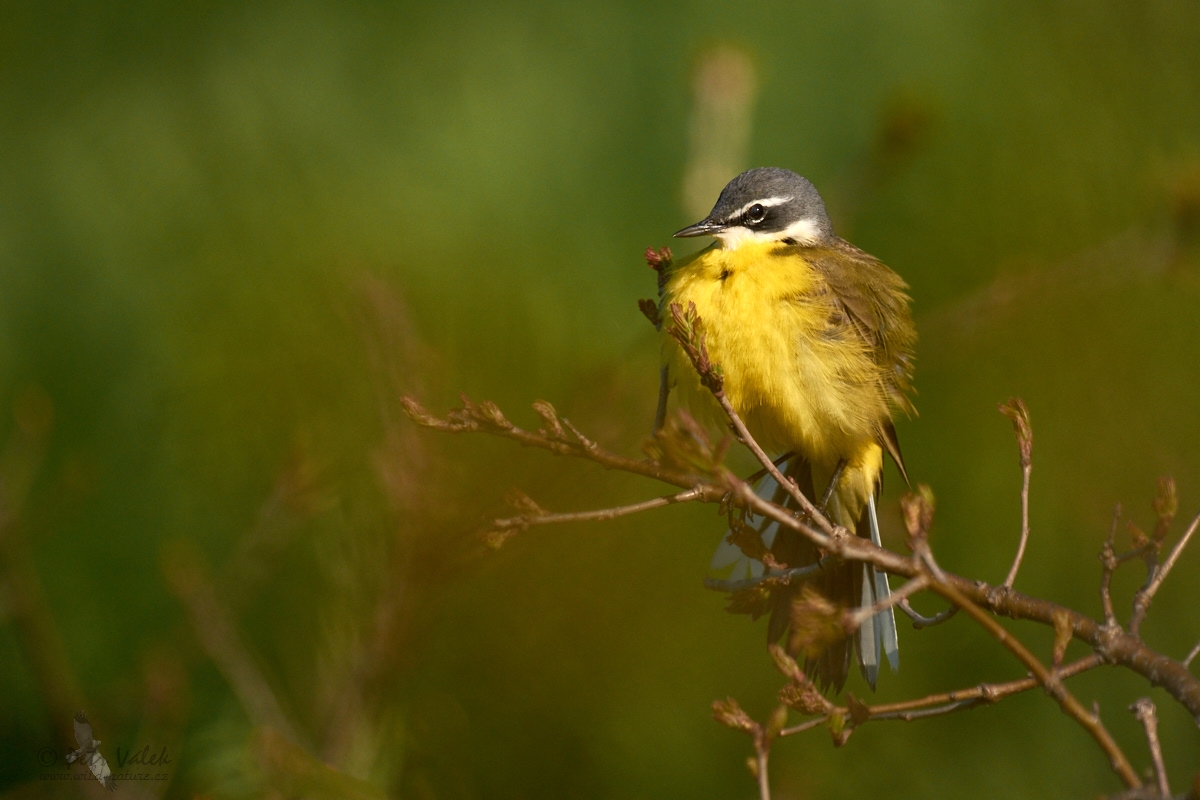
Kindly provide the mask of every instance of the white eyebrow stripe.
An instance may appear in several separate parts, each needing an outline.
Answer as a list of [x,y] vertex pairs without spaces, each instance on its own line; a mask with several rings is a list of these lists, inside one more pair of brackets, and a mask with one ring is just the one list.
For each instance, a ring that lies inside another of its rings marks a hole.
[[740,208],[728,218],[733,219],[739,217],[754,205],[760,205],[764,207],[771,207],[783,204],[792,200],[794,196],[777,196],[769,198],[751,201]]

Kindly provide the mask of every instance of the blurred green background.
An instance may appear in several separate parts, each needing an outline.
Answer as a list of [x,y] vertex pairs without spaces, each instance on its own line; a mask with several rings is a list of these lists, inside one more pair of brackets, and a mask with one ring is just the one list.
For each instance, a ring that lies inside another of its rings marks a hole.
[[[546,398],[601,443],[633,455],[653,418],[658,344],[634,302],[655,290],[640,253],[698,217],[685,202],[684,178],[710,148],[727,175],[753,165],[783,165],[809,176],[825,195],[839,231],[909,280],[919,329],[917,418],[899,423],[910,474],[940,498],[934,545],[946,569],[999,582],[1017,544],[1020,478],[1011,427],[995,405],[1013,394],[1028,401],[1035,431],[1031,547],[1016,588],[1099,614],[1097,554],[1116,502],[1145,529],[1157,476],[1176,476],[1183,518],[1200,510],[1200,12],[1195,2],[769,3],[672,3],[5,3],[0,14],[0,794],[6,797],[76,796],[98,786],[42,779],[63,770],[73,710],[85,707],[115,772],[118,752],[167,750],[166,781],[125,781],[118,791],[136,797],[399,797],[754,797],[747,740],[710,720],[710,701],[730,694],[761,718],[781,683],[763,647],[764,626],[729,614],[701,582],[723,526],[711,507],[674,508],[600,525],[540,529],[486,553],[474,534],[514,486],[556,511],[635,502],[661,488],[501,442],[420,432],[399,412],[398,396],[411,391],[436,412],[456,405],[458,392],[497,401],[520,424],[536,423],[527,403]],[[837,751],[820,730],[777,745],[771,764],[776,797],[1081,797],[1119,789],[1097,748],[1045,696],[1032,692],[991,708],[917,723],[868,725]],[[883,678],[876,698],[896,700],[1023,674],[1011,657],[963,619],[919,634],[901,622],[903,671]],[[1160,594],[1143,631],[1153,647],[1180,659],[1200,637],[1195,547]],[[1071,683],[1085,704],[1093,702],[1138,767],[1150,762],[1128,704],[1147,690],[1137,677],[1103,669]],[[1200,770],[1198,733],[1186,714],[1157,689],[1167,764],[1177,792]],[[732,106],[697,85],[711,63],[741,65]],[[903,547],[891,474],[884,535]],[[1122,608],[1142,576],[1134,565],[1117,582]],[[1047,631],[1013,625],[1047,659]]]

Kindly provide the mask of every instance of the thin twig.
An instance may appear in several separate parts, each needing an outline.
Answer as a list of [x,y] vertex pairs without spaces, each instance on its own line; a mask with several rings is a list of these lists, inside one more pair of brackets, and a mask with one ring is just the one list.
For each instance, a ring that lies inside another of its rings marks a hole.
[[[795,451],[789,451],[774,459],[772,463],[777,467],[782,467],[782,465],[795,456]],[[765,468],[757,471],[746,478],[745,481],[751,484],[755,483],[769,473]]]
[[793,499],[810,519],[825,532],[832,533],[834,529],[833,525],[800,490],[794,481],[784,476],[753,437],[742,419],[729,400],[723,389],[724,381],[720,365],[710,362],[706,346],[703,321],[696,313],[695,305],[691,302],[686,310],[678,303],[672,303],[670,307],[673,323],[669,332],[689,359],[703,386],[708,389],[721,406],[730,420],[739,441],[750,450],[766,470]]
[[1003,584],[1005,588],[1011,588],[1016,578],[1024,556],[1029,536],[1029,493],[1031,464],[1022,464],[1022,470],[1023,480],[1021,493],[1022,517],[1021,535],[1016,555]]
[[[911,718],[904,715],[909,712],[936,706],[939,714],[994,703],[1009,696],[1027,691],[1042,685],[1034,676],[998,684],[982,683],[974,687],[902,702],[868,707],[871,721],[896,719],[906,721]],[[1060,679],[1069,678],[1103,664],[1103,658],[1092,654],[1053,672]]]
[[1032,433],[1027,406],[1020,398],[1012,398],[1000,406],[1000,411],[1012,421],[1018,441],[1022,474],[1021,504],[1022,508],[1021,537],[1013,563],[1002,586],[1006,588],[1012,588],[1024,556],[1029,535],[1029,493],[1031,470]]
[[[1181,663],[1152,649],[1140,638],[1049,601],[947,573],[944,579],[966,598],[996,615],[1054,626],[1057,620],[1064,622],[1072,637],[1095,649],[1107,663],[1121,665],[1146,678],[1152,685],[1162,687],[1186,709],[1200,726],[1200,680]],[[404,399],[409,416],[422,425],[453,433],[479,432],[504,437],[557,454],[590,460],[603,466],[651,478],[686,489],[696,488],[696,476],[649,461],[624,458],[598,448],[589,452],[554,429],[557,418],[552,407],[542,402],[534,406],[548,427],[536,433],[516,429],[491,403],[478,405],[465,401],[469,407],[451,412],[444,420],[432,416],[411,398]],[[769,518],[794,531],[834,557],[873,565],[889,573],[910,578],[921,572],[911,559],[873,545],[870,541],[838,528],[833,536],[822,533],[787,510],[756,495],[749,486],[727,473],[721,475],[722,485],[706,484],[704,502],[720,503],[728,492],[755,514]]]
[[833,533],[834,526],[801,491],[793,480],[783,475],[755,440],[723,391],[716,391],[714,395],[732,422],[737,437],[755,456],[772,477],[779,483],[798,504],[805,514],[827,533]]
[[950,602],[959,606],[1026,666],[1066,713],[1078,722],[1095,740],[1108,757],[1112,769],[1131,788],[1141,786],[1142,782],[1097,715],[1087,711],[1052,671],[1047,669],[1021,642],[1014,637],[989,614],[973,602],[949,582],[937,581],[931,584],[931,588]]
[[827,722],[829,718],[828,714],[816,718],[780,731],[778,736],[783,737],[797,734],[819,726]]
[[928,587],[930,583],[929,576],[922,574],[912,579],[886,597],[868,607],[859,608],[849,615],[849,623],[853,630],[857,630],[864,622],[877,614],[905,601],[911,595]]
[[706,578],[704,582],[705,587],[717,591],[734,592],[756,587],[768,582],[774,582],[786,584],[797,578],[804,577],[824,569],[828,562],[826,558],[815,563],[802,567],[767,570],[763,575],[753,578],[735,581]]
[[1131,634],[1136,635],[1154,597],[1167,576],[1173,568],[1181,553],[1200,524],[1200,515],[1197,515],[1168,555],[1167,559],[1155,569],[1151,578],[1145,587],[1137,593],[1134,603],[1134,610],[1130,620],[1129,630]]
[[931,617],[924,616],[915,610],[906,598],[898,606],[901,610],[913,620],[913,627],[916,629],[921,629],[933,626],[944,622],[955,616],[960,609],[956,606],[952,606],[937,614]]
[[1200,655],[1200,643],[1199,641],[1182,662],[1183,666],[1186,668],[1190,667],[1190,663],[1195,659],[1197,655]]
[[604,521],[665,506],[704,499],[709,491],[707,486],[697,486],[692,489],[673,495],[655,498],[637,503],[621,506],[581,512],[530,514],[510,518],[496,519],[491,524],[494,530],[525,529],[532,526],[539,525],[589,521]]
[[[689,490],[697,485],[695,477],[682,470],[669,468],[650,460],[631,459],[605,450],[589,440],[587,446],[577,440],[564,426],[571,427],[564,418],[559,417],[553,406],[543,401],[534,402],[534,408],[547,426],[536,432],[524,430],[510,422],[494,404],[488,401],[476,404],[463,394],[461,398],[463,407],[449,412],[443,419],[428,412],[412,397],[403,397],[401,401],[408,416],[419,425],[448,433],[485,433],[511,439],[525,446],[537,447],[558,455],[580,458],[592,461],[608,469],[615,469],[651,478]],[[724,493],[714,488],[718,495],[711,500],[719,499]]]
[[[1145,618],[1157,589],[1161,582],[1158,578],[1160,571],[1159,557],[1167,534],[1176,515],[1178,504],[1175,483],[1171,477],[1163,477],[1158,480],[1158,488],[1153,504],[1157,516],[1157,520],[1153,531],[1141,545],[1142,559],[1146,568],[1146,578],[1144,584],[1134,595],[1128,630],[1134,636],[1140,636],[1140,626]],[[1185,543],[1194,528],[1194,522],[1182,539],[1180,544]]]
[[[1034,676],[997,684],[982,683],[973,687],[941,693],[902,702],[861,707],[859,720],[855,724],[859,726],[867,722],[886,721],[909,721],[992,704],[1010,696],[1031,690],[1042,685]],[[1059,669],[1054,674],[1060,679],[1073,677],[1103,664],[1103,659],[1095,653]],[[835,707],[814,719],[780,732],[780,736],[793,735],[813,728],[827,721],[831,715],[851,716],[849,707]]]
[[1171,795],[1161,746],[1158,735],[1158,722],[1155,704],[1148,698],[1140,698],[1130,708],[1144,727],[1157,781],[1158,791],[1162,798],[1170,798]]
[[1119,502],[1114,508],[1109,532],[1102,549],[1100,557],[1102,565],[1102,573],[1100,585],[1100,592],[1104,617],[1106,627],[1114,628],[1118,625],[1111,595],[1111,582],[1113,574],[1121,562],[1116,556],[1114,547],[1116,530],[1123,510]]
[[760,800],[771,800],[768,772],[769,749],[769,745],[764,746],[756,746],[756,769]]

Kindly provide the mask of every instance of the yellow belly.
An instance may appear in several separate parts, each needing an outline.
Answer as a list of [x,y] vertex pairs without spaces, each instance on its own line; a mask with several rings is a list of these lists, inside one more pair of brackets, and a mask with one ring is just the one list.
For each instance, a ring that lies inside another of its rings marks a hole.
[[[756,439],[771,454],[796,451],[811,462],[819,491],[839,460],[848,463],[838,495],[846,493],[847,511],[855,516],[876,482],[883,463],[877,439],[879,423],[891,415],[877,366],[865,342],[830,320],[833,308],[824,278],[797,254],[771,255],[777,246],[750,243],[729,251],[716,246],[676,268],[665,285],[664,315],[669,321],[669,303],[694,304],[700,318],[710,359],[723,368],[725,393]],[[724,427],[723,413],[700,382],[688,359],[664,330],[664,355],[681,400],[694,414]]]

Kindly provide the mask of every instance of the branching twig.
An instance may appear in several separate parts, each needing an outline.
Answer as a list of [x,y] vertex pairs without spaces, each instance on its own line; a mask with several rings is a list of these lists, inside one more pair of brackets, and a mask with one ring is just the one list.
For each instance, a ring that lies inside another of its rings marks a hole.
[[[994,704],[1007,697],[1038,687],[1042,685],[1034,676],[999,684],[982,683],[968,689],[933,695],[915,700],[869,707],[871,721],[901,720],[906,721]],[[1060,679],[1068,678],[1098,666],[1104,662],[1098,656],[1091,655],[1055,671],[1056,677]]]
[[492,544],[499,544],[515,533],[525,530],[532,526],[573,522],[604,521],[661,507],[704,499],[709,491],[709,487],[697,486],[689,490],[673,495],[656,498],[628,505],[581,512],[551,513],[535,507],[528,513],[516,517],[496,519],[492,521],[486,535]]
[[[547,426],[536,432],[521,429],[509,421],[495,404],[488,401],[476,404],[464,395],[460,398],[464,407],[450,411],[443,419],[427,412],[413,397],[402,397],[402,404],[409,417],[422,426],[449,433],[463,433],[480,432],[511,439],[527,446],[537,447],[559,455],[576,457],[592,461],[608,469],[615,469],[651,478],[686,489],[693,489],[696,485],[695,477],[681,470],[671,468],[650,460],[637,460],[615,454],[600,447],[589,440],[580,441],[572,432],[575,428],[564,418],[559,417],[552,405],[544,401],[537,401],[532,405]],[[719,494],[713,498],[706,497],[706,501],[719,499]]]
[[1130,708],[1144,727],[1156,777],[1158,792],[1162,798],[1170,798],[1170,790],[1160,742],[1158,736],[1158,722],[1155,704],[1148,698],[1140,698]]
[[1142,785],[1136,773],[1097,715],[1087,711],[1062,683],[1058,676],[1046,667],[1018,640],[1014,637],[993,618],[950,583],[938,581],[931,584],[931,589],[952,603],[960,607],[1026,666],[1045,689],[1060,705],[1063,710],[1089,732],[1107,756],[1112,768],[1131,789]]
[[1130,621],[1129,629],[1131,634],[1136,635],[1154,597],[1167,576],[1173,568],[1181,553],[1200,524],[1200,514],[1192,521],[1180,539],[1172,549],[1163,563],[1154,570],[1145,587],[1136,594],[1134,604],[1134,611]]
[[[1159,577],[1161,570],[1158,559],[1163,543],[1177,512],[1178,505],[1175,482],[1171,477],[1165,477],[1158,480],[1158,490],[1154,502],[1154,507],[1158,518],[1153,533],[1141,547],[1143,559],[1146,565],[1147,573],[1145,584],[1135,593],[1129,625],[1129,633],[1135,636],[1139,635],[1141,624],[1144,620],[1154,596],[1161,584]],[[1189,538],[1194,528],[1194,523],[1178,544],[1171,555],[1176,555]]]
[[835,527],[825,516],[800,490],[795,481],[781,473],[774,463],[761,448],[752,436],[741,418],[733,408],[723,391],[714,394],[730,419],[739,439],[755,456],[767,471],[797,502],[806,515],[811,519],[826,533],[832,533]]
[[[1158,502],[1159,522],[1152,539],[1119,556],[1114,552],[1115,521],[1102,553],[1104,624],[1052,603],[1024,596],[1012,589],[1028,543],[1032,435],[1025,405],[1012,399],[1000,409],[1012,419],[1020,447],[1023,479],[1021,538],[1014,561],[1003,583],[997,588],[942,572],[927,543],[932,514],[932,494],[925,488],[903,505],[913,557],[907,559],[832,525],[762,450],[725,394],[721,368],[708,360],[701,323],[692,305],[686,312],[672,303],[673,336],[690,359],[701,380],[725,411],[737,437],[806,513],[802,517],[758,496],[750,486],[719,466],[720,458],[708,448],[706,438],[697,452],[708,459],[703,469],[729,492],[721,502],[732,499],[748,511],[796,531],[830,557],[872,564],[878,569],[911,579],[888,600],[846,614],[844,626],[852,630],[883,609],[899,604],[920,626],[944,621],[960,607],[1032,672],[1029,678],[996,687],[982,684],[972,693],[952,693],[888,707],[868,707],[853,699],[845,710],[812,699],[819,694],[789,657],[775,656],[787,662],[801,688],[793,700],[821,717],[786,729],[786,707],[780,707],[766,726],[754,722],[732,700],[714,709],[720,722],[753,735],[756,756],[752,763],[763,798],[769,797],[767,762],[772,739],[829,723],[836,744],[844,743],[855,726],[871,719],[912,719],[945,714],[997,700],[1001,695],[1040,686],[1099,744],[1114,771],[1131,790],[1143,787],[1140,779],[1096,713],[1089,712],[1063,684],[1062,678],[1104,662],[1121,663],[1167,689],[1200,721],[1200,683],[1182,665],[1148,649],[1136,634],[1152,599],[1200,523],[1199,515],[1159,568],[1156,560],[1175,510],[1174,483],[1161,482]],[[606,452],[546,406],[536,407],[548,427],[534,434],[515,428],[494,405],[473,406],[464,399],[465,409],[442,420],[433,419],[411,400],[405,402],[411,416],[424,424],[452,431],[485,430],[562,454],[581,456],[601,464],[677,483],[684,474],[657,461],[635,462]],[[497,527],[517,529],[548,522],[609,518],[687,500],[713,501],[718,487],[695,479],[684,493],[615,509],[555,515],[540,511],[497,523]],[[1147,561],[1147,583],[1136,595],[1128,634],[1117,625],[1110,595],[1112,573],[1119,564],[1140,554]],[[1048,668],[991,616],[1000,614],[1039,621],[1055,628],[1054,668]],[[951,609],[930,619],[913,612],[906,598],[927,587],[951,603]],[[792,570],[773,570],[749,582],[712,582],[708,585],[732,591],[801,576]],[[1088,642],[1097,652],[1067,668],[1058,667],[1071,637]]]
[[[1180,702],[1200,725],[1200,681],[1183,664],[1151,649],[1140,638],[1044,599],[1034,598],[1011,589],[1002,591],[987,584],[947,573],[944,581],[981,608],[1000,616],[1031,621],[1054,627],[1057,619],[1068,628],[1072,637],[1094,648],[1109,663],[1124,666],[1164,689]],[[497,435],[559,454],[587,459],[603,466],[653,478],[689,490],[698,486],[694,475],[647,460],[636,460],[618,456],[598,447],[588,451],[570,438],[565,429],[553,430],[556,416],[548,403],[535,405],[551,429],[534,433],[515,428],[492,404],[470,405],[440,419],[431,415],[410,398],[404,404],[412,417],[423,425],[450,432],[482,432]],[[755,495],[748,485],[728,473],[721,473],[722,485],[702,483],[705,491],[703,502],[719,503],[729,491],[752,512],[798,532],[821,549],[838,558],[870,564],[889,573],[910,578],[917,576],[921,568],[911,559],[875,546],[869,541],[838,528],[833,536],[823,533],[781,507]],[[1122,560],[1136,556],[1136,550],[1117,559]],[[493,422],[498,416],[505,424]]]
[[1018,548],[1013,563],[1003,584],[1006,589],[1012,587],[1023,559],[1029,535],[1029,494],[1031,467],[1032,433],[1028,410],[1021,398],[1010,398],[1007,402],[1000,405],[999,410],[1012,421],[1019,445],[1022,474],[1021,504],[1022,508],[1021,523],[1021,535]]
[[[1036,678],[1027,677],[1022,679],[996,684],[982,683],[970,688],[935,694],[920,698],[891,704],[860,705],[857,710],[856,726],[875,721],[909,721],[961,711],[995,703],[1007,697],[1042,686]],[[852,713],[850,707],[833,707],[817,718],[781,731],[780,737],[792,735],[818,726],[836,714],[848,716]],[[1093,654],[1055,671],[1055,675],[1060,679],[1072,677],[1103,664],[1103,659]]]
[[706,578],[704,582],[705,587],[714,590],[728,592],[734,592],[757,587],[770,582],[781,585],[789,583],[793,580],[813,574],[825,568],[828,559],[823,559],[815,563],[802,567],[768,570],[758,577],[735,581]]

